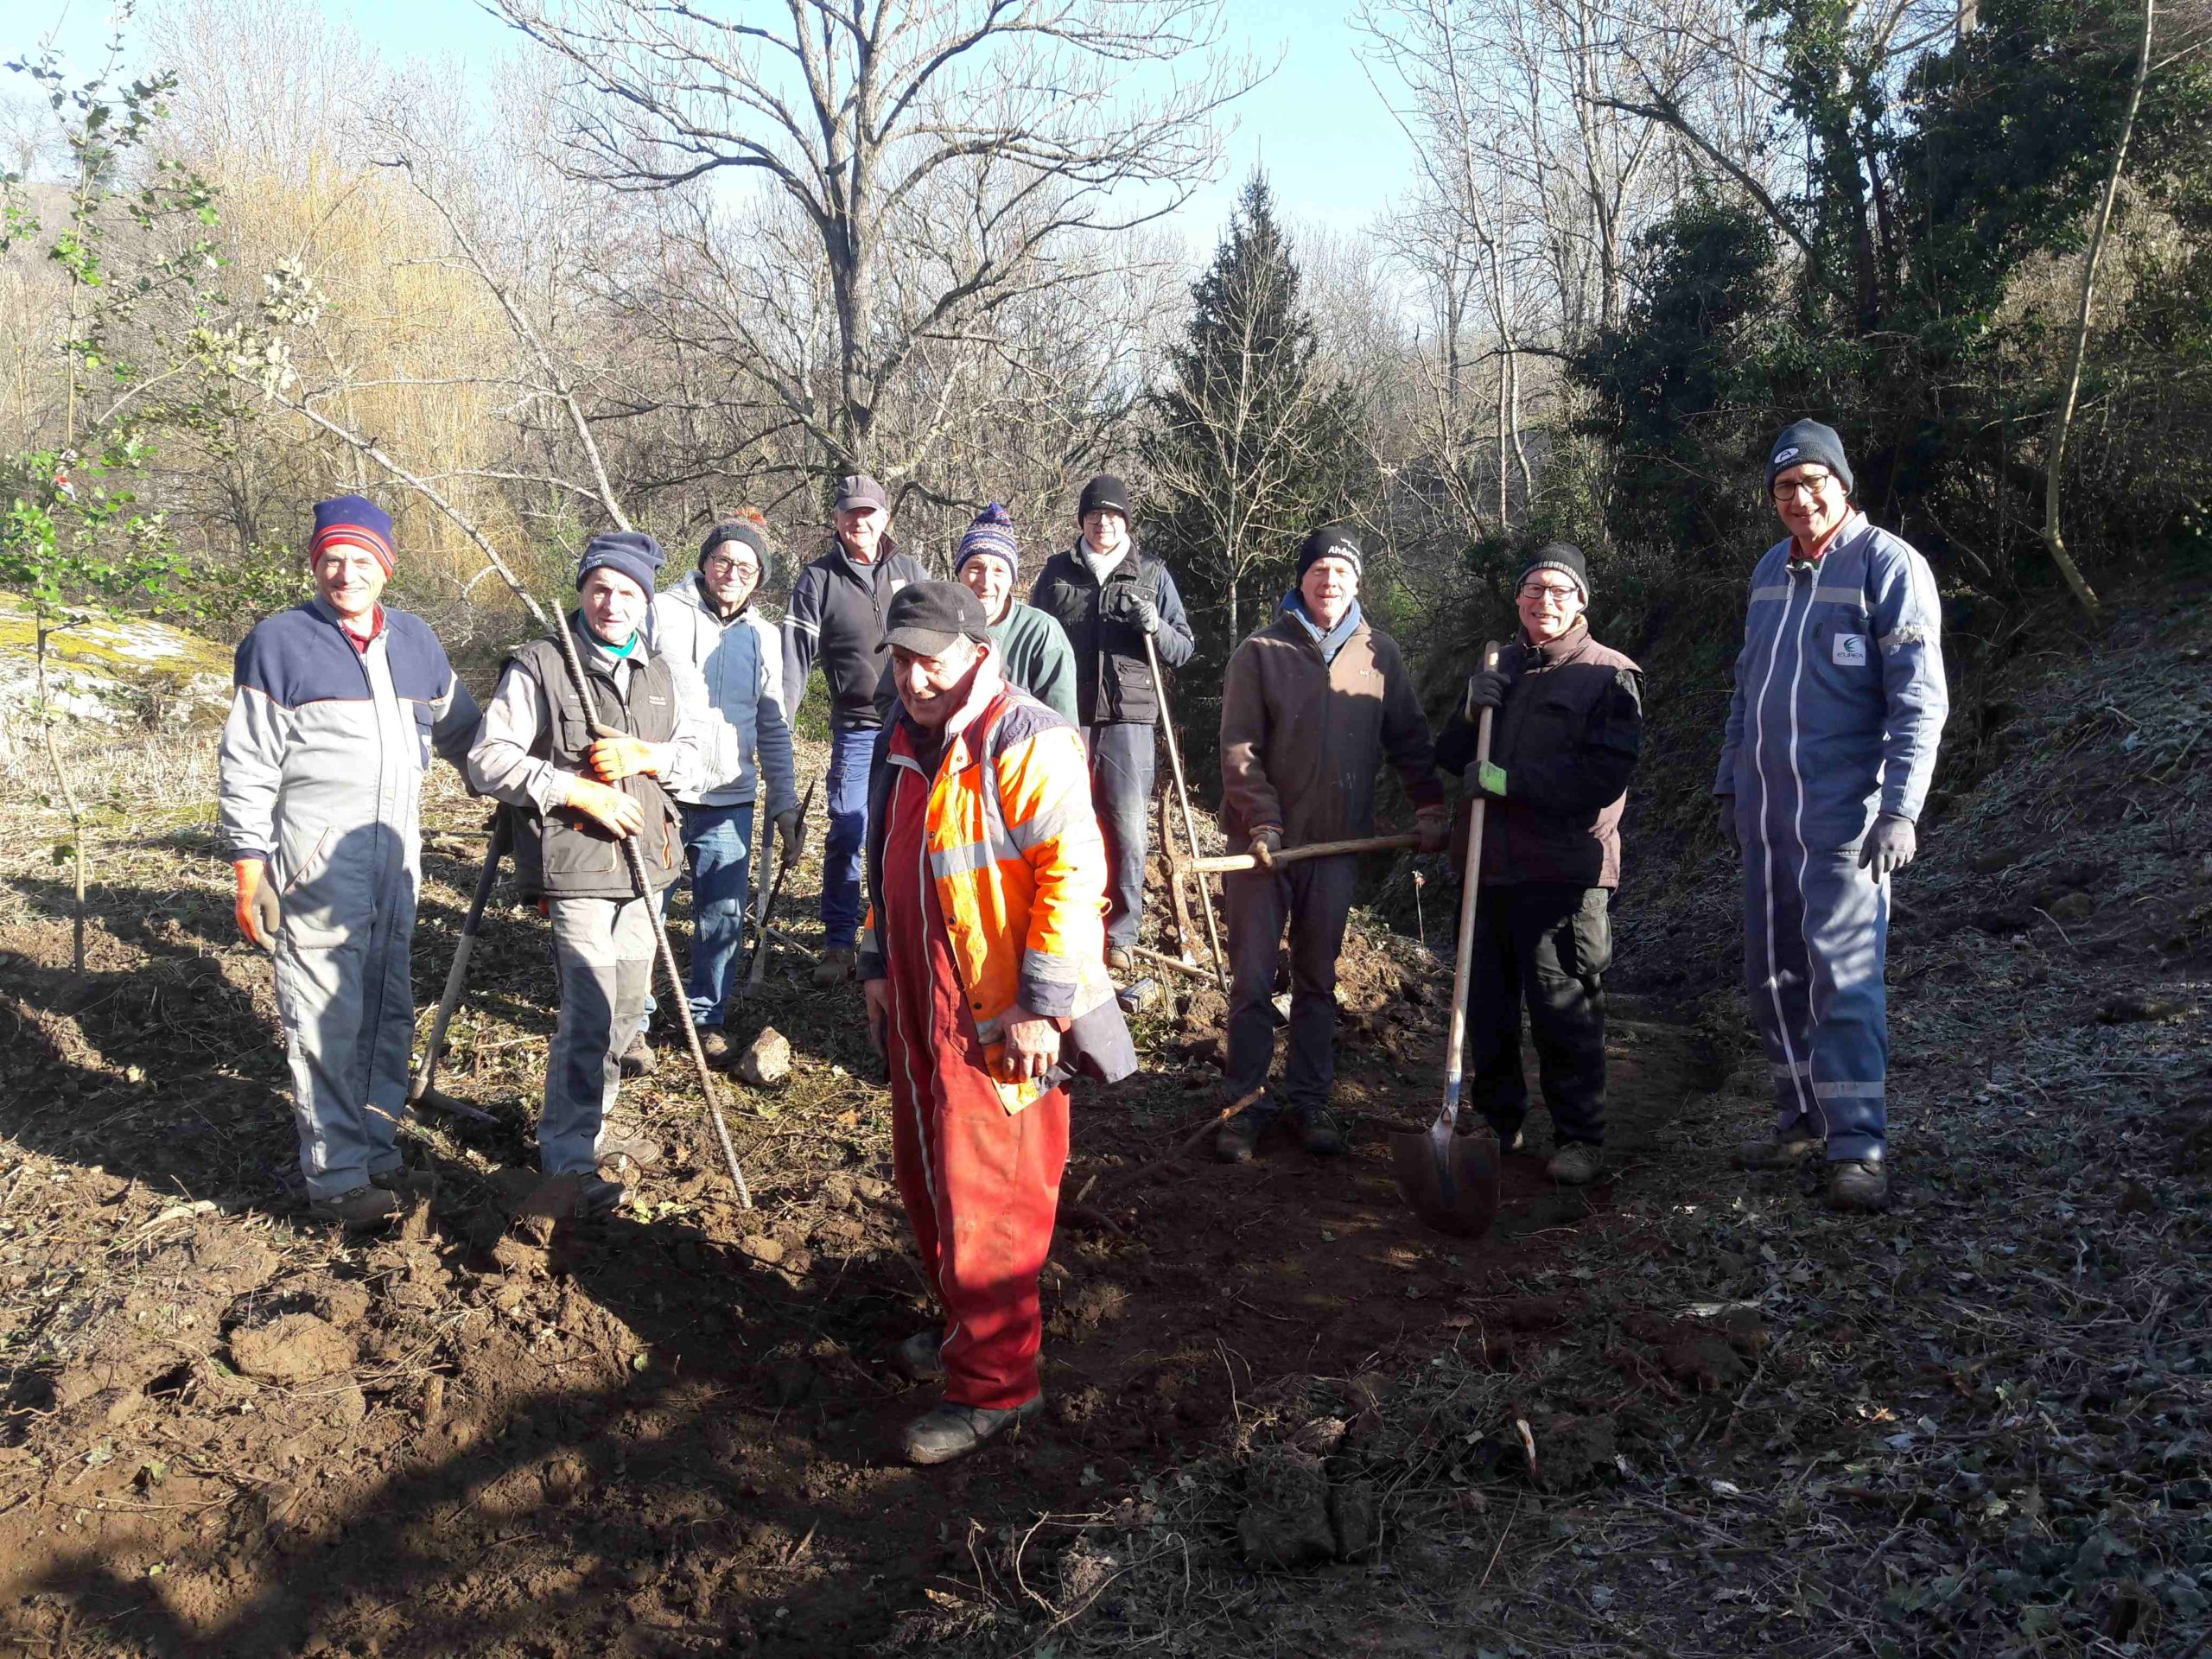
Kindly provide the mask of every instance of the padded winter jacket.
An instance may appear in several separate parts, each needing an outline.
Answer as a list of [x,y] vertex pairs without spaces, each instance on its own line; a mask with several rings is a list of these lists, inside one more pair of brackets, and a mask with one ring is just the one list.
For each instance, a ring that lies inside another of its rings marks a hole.
[[1788,845],[1807,852],[1854,849],[1879,812],[1916,820],[1927,793],[1948,706],[1940,641],[1940,601],[1930,567],[1913,547],[1853,513],[1817,562],[1792,559],[1794,543],[1786,539],[1768,551],[1755,568],[1714,793],[1735,798],[1738,830],[1745,843]]
[[[1508,681],[1504,701],[1493,722],[1492,762],[1506,771],[1507,795],[1487,800],[1481,881],[1484,884],[1558,883],[1586,887],[1617,887],[1620,871],[1620,826],[1628,782],[1641,752],[1641,671],[1631,659],[1594,641],[1583,622],[1560,639],[1534,646],[1517,638],[1501,652],[1500,670]],[[1477,759],[1480,712],[1462,703],[1437,740],[1437,763],[1446,773],[1461,773]],[[1465,830],[1455,823],[1454,857],[1465,861]]]
[[[879,737],[870,791],[867,863],[871,906],[858,950],[861,979],[886,977],[885,953],[923,947],[918,932],[878,931],[893,790],[906,779],[928,787],[925,845],[963,996],[996,1078],[1007,1013],[1018,1005],[1038,1016],[1065,1022],[1064,1064],[1111,1083],[1135,1070],[1135,1054],[1103,963],[1106,855],[1092,804],[1085,748],[1082,734],[1033,697],[1007,685],[987,661],[932,770],[924,761],[931,738],[903,713]],[[1006,1109],[1016,1112],[1065,1078],[997,1084]]]
[[1100,610],[1106,595],[1126,583],[1151,599],[1160,620],[1153,645],[1163,669],[1177,668],[1192,658],[1195,642],[1176,584],[1166,565],[1133,544],[1101,585],[1081,553],[1080,544],[1052,556],[1030,594],[1030,603],[1061,625],[1074,652],[1077,709],[1080,724],[1155,723],[1160,709],[1141,632],[1128,623],[1103,617]]
[[1366,836],[1373,831],[1374,778],[1386,757],[1399,768],[1408,798],[1418,807],[1443,802],[1428,728],[1397,645],[1363,620],[1329,662],[1301,617],[1285,616],[1239,645],[1228,666],[1223,696],[1220,735],[1224,797],[1219,820],[1232,848],[1242,849],[1255,829],[1279,827],[1286,847]]
[[705,713],[701,733],[701,782],[677,795],[685,805],[719,807],[748,804],[757,800],[765,778],[767,816],[770,819],[797,804],[791,735],[782,695],[783,653],[779,632],[750,603],[727,621],[716,613],[693,575],[654,597],[651,638],[655,654],[690,663],[704,685]]

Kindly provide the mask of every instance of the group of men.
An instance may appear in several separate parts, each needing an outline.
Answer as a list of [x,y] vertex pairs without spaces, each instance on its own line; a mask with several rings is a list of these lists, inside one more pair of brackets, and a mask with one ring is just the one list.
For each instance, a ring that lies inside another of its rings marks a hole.
[[[273,950],[310,1209],[352,1226],[389,1217],[411,1179],[397,1149],[413,1026],[407,947],[418,881],[418,785],[434,749],[515,813],[522,887],[549,918],[560,1002],[538,1133],[542,1168],[588,1214],[620,1201],[615,1160],[649,1165],[658,1149],[612,1117],[626,1058],[639,1059],[664,893],[688,864],[696,918],[685,998],[710,1057],[720,1060],[757,817],[774,823],[787,860],[800,850],[791,722],[817,661],[829,690],[831,750],[817,987],[856,976],[893,1094],[894,1171],[943,1323],[899,1345],[895,1363],[943,1384],[943,1402],[907,1427],[905,1452],[921,1464],[958,1458],[1040,1408],[1039,1275],[1049,1249],[1069,1139],[1067,1079],[1120,1080],[1138,1065],[1115,983],[1135,969],[1162,669],[1188,661],[1194,640],[1171,573],[1135,543],[1121,480],[1099,476],[1081,493],[1075,542],[1049,559],[1023,603],[1016,526],[995,505],[975,518],[944,582],[898,550],[885,491],[859,475],[839,480],[828,543],[798,575],[780,635],[753,607],[770,548],[758,516],[714,525],[689,576],[660,590],[661,549],[638,531],[595,536],[582,556],[568,634],[517,650],[480,710],[423,623],[379,601],[395,563],[391,518],[359,496],[320,504],[310,551],[318,596],[248,634],[222,745],[222,803],[245,936]],[[1332,1108],[1336,973],[1357,872],[1351,855],[1277,855],[1373,833],[1377,774],[1396,768],[1423,853],[1447,846],[1446,772],[1486,804],[1469,1013],[1469,1131],[1521,1147],[1529,1098],[1519,1052],[1525,1006],[1554,1134],[1550,1177],[1580,1185],[1603,1173],[1605,977],[1626,788],[1642,746],[1642,672],[1589,634],[1587,562],[1563,543],[1538,549],[1515,582],[1516,633],[1500,660],[1476,671],[1433,742],[1402,653],[1362,612],[1363,539],[1339,524],[1306,537],[1278,613],[1230,656],[1221,699],[1222,828],[1254,865],[1225,879],[1232,980],[1220,1158],[1244,1163],[1280,1116],[1314,1155],[1340,1154],[1345,1130]],[[1718,779],[1724,830],[1744,860],[1746,981],[1776,1080],[1777,1125],[1740,1161],[1774,1168],[1824,1154],[1831,1205],[1865,1211],[1885,1203],[1887,878],[1909,860],[1945,712],[1938,605],[1926,562],[1851,505],[1852,474],[1835,433],[1807,421],[1782,433],[1767,467],[1770,497],[1789,534],[1757,566]],[[1273,1083],[1278,954],[1288,932],[1288,1053]]]

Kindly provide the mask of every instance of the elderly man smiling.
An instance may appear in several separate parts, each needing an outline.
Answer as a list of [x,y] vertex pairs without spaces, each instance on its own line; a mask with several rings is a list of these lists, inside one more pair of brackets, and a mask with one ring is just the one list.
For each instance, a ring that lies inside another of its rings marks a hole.
[[[1487,1120],[1506,1148],[1518,1147],[1529,1096],[1521,1060],[1521,1009],[1525,1001],[1556,1145],[1547,1172],[1562,1185],[1586,1185],[1600,1173],[1605,1082],[1604,974],[1612,958],[1608,897],[1619,880],[1621,813],[1641,744],[1641,671],[1631,659],[1594,641],[1586,619],[1591,587],[1583,554],[1569,543],[1549,543],[1528,562],[1515,586],[1519,635],[1494,671],[1478,670],[1437,744],[1440,767],[1466,773],[1469,790],[1489,797],[1469,999],[1470,1105]],[[1475,768],[1480,710],[1497,709],[1491,760]]]
[[1744,860],[1746,987],[1774,1077],[1777,1113],[1773,1135],[1745,1144],[1737,1159],[1745,1167],[1788,1167],[1824,1151],[1828,1205],[1842,1211],[1877,1211],[1887,1204],[1885,950],[1891,876],[1910,861],[1948,702],[1940,645],[1940,602],[1928,562],[1907,543],[1875,527],[1850,502],[1854,480],[1838,434],[1817,422],[1799,421],[1777,435],[1766,473],[1772,504],[1788,534],[1756,565],[1715,788],[1723,833]]
[[889,1069],[897,1180],[944,1327],[909,1338],[897,1357],[912,1376],[944,1378],[944,1402],[907,1426],[904,1451],[917,1464],[938,1464],[962,1456],[1040,1408],[1039,1275],[1049,1249],[1070,1134],[1065,1079],[1078,1068],[1109,1083],[1135,1070],[1135,1053],[1103,966],[1104,853],[1091,806],[1082,734],[1061,716],[1003,681],[982,603],[962,584],[926,581],[907,586],[889,606],[886,628],[902,711],[877,743],[866,861],[872,905],[858,959],[873,1037]]

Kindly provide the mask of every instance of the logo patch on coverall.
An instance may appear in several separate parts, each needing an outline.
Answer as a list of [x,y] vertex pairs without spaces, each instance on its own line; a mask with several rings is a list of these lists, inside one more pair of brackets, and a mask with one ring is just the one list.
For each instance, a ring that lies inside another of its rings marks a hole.
[[1834,665],[1863,666],[1867,663],[1867,642],[1865,635],[1844,633],[1834,636],[1832,642],[1832,661]]

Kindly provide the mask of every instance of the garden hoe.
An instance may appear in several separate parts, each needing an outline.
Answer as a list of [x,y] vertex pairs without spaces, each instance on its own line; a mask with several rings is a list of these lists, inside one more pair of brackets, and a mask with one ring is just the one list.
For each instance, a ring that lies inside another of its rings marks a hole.
[[[1499,1146],[1487,1125],[1472,1135],[1454,1133],[1462,1094],[1465,1033],[1486,802],[1478,791],[1471,798],[1447,1044],[1445,1097],[1438,1116],[1428,1129],[1392,1132],[1390,1151],[1401,1192],[1421,1221],[1433,1230],[1476,1239],[1488,1232],[1499,1206]],[[1478,736],[1478,767],[1489,760],[1495,710],[1483,709]],[[1494,672],[1500,651],[1494,641],[1484,647],[1484,667]]]

